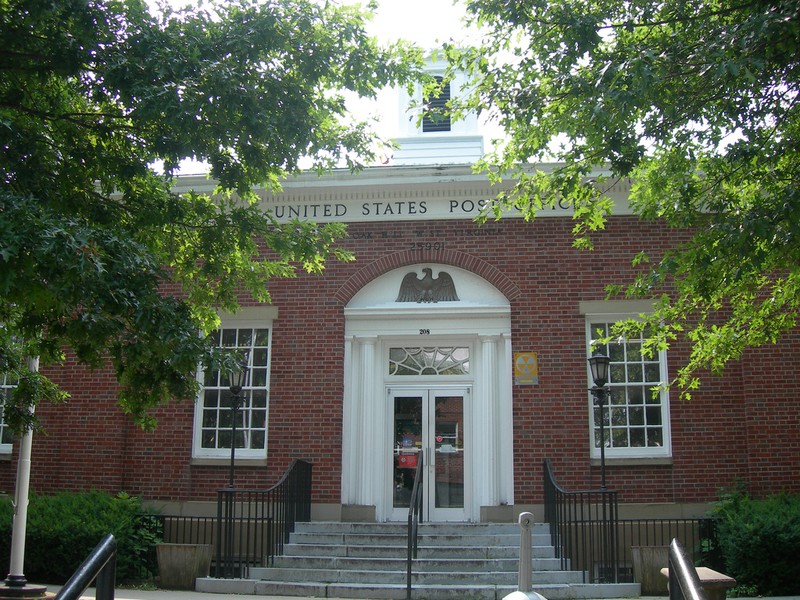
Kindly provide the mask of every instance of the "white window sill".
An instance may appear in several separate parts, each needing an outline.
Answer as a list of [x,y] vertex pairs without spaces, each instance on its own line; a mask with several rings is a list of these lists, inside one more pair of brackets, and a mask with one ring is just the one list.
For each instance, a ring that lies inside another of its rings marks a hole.
[[[671,456],[657,457],[610,457],[606,456],[605,460],[606,466],[670,466],[674,463]],[[599,456],[590,458],[590,465],[594,467],[599,467],[601,463]]]
[[[193,457],[190,461],[190,466],[221,466],[230,465],[230,456],[226,457],[218,456],[220,457]],[[267,457],[240,457],[236,456],[234,460],[235,466],[267,466]]]

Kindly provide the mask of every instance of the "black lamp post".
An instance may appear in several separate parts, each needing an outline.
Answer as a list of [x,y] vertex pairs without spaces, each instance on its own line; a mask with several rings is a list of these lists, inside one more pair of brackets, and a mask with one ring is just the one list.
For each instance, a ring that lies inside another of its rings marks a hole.
[[600,409],[600,438],[601,484],[601,490],[606,490],[605,457],[605,442],[604,423],[605,405],[610,391],[607,387],[610,358],[608,356],[600,354],[596,354],[591,357],[588,360],[594,385],[590,390],[594,398],[595,403]]
[[237,419],[244,395],[242,393],[243,389],[246,384],[249,368],[246,363],[248,357],[244,357],[242,361],[238,364],[238,368],[232,370],[229,374],[229,388],[231,395],[231,454],[229,478],[229,488],[234,489],[234,473]]

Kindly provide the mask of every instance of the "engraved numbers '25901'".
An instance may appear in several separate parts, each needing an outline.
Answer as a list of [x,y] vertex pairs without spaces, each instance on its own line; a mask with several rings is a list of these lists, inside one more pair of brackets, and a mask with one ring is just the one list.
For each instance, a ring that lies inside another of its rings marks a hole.
[[439,251],[445,249],[445,242],[415,242],[411,244],[410,250],[415,251],[432,251],[430,250]]

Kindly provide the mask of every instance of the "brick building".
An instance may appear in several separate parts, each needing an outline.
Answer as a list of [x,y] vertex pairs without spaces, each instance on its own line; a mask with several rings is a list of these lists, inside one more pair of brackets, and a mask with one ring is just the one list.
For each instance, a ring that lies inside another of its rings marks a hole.
[[[599,417],[588,391],[592,384],[587,364],[592,337],[617,319],[648,311],[648,303],[604,300],[604,286],[629,280],[633,254],[643,250],[655,254],[678,243],[684,233],[635,218],[627,208],[627,184],[621,182],[607,191],[618,207],[590,253],[572,248],[570,207],[545,211],[532,223],[512,215],[479,227],[472,221],[482,202],[498,192],[468,166],[483,148],[470,121],[431,131],[409,125],[391,165],[368,168],[360,174],[305,175],[288,181],[281,195],[263,195],[263,205],[278,217],[347,222],[350,236],[343,244],[357,255],[355,263],[330,263],[323,275],[270,281],[271,306],[245,302],[240,314],[224,315],[220,343],[249,350],[251,368],[236,453],[236,485],[263,489],[275,482],[295,457],[313,462],[313,518],[398,520],[406,515],[409,468],[422,453],[432,469],[426,490],[432,520],[513,520],[521,509],[539,511],[543,500],[542,461],[550,459],[561,484],[570,489],[597,488],[600,482]],[[700,515],[721,489],[744,481],[755,494],[800,490],[800,406],[792,386],[800,367],[800,337],[794,334],[772,347],[750,352],[721,377],[708,376],[690,402],[678,401],[676,391],[652,396],[649,388],[667,379],[685,361],[689,348],[682,342],[653,359],[641,356],[637,339],[610,345],[612,398],[606,425],[607,486],[618,491],[625,511],[662,516]],[[86,371],[70,364],[48,373],[72,395],[67,406],[41,406],[38,413],[48,434],[34,436],[31,488],[39,492],[82,489],[122,490],[188,514],[213,503],[217,489],[227,485],[231,441],[227,392],[215,373],[201,374],[205,389],[197,400],[162,407],[155,433],[140,432],[117,407],[111,373]],[[13,490],[17,447],[10,443],[1,445],[0,480],[5,491]],[[210,189],[205,178],[184,177],[179,186]]]

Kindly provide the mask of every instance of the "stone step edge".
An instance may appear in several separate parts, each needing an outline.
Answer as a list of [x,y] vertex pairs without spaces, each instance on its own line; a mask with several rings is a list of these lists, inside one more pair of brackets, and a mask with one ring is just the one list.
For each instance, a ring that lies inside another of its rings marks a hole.
[[[384,585],[362,584],[299,582],[281,582],[277,584],[251,579],[217,579],[208,577],[196,579],[195,591],[199,592],[250,595],[270,595],[271,589],[282,589],[285,595],[292,585],[302,592],[296,596],[335,597],[344,597],[328,593],[329,590],[336,592],[349,589],[367,591],[384,591],[384,594],[375,594],[371,597],[391,598],[395,595],[385,595],[385,592],[402,592],[404,599],[406,587],[401,584],[388,584]],[[535,591],[549,598],[592,599],[633,598],[641,595],[640,583],[605,584],[601,583],[588,583],[586,584],[542,584],[533,586]],[[454,590],[455,591],[488,591],[495,590],[500,598],[515,590],[515,586],[485,584],[464,586],[456,585],[427,584],[414,586],[412,590],[416,597],[425,592]],[[311,595],[312,590],[320,593]]]

